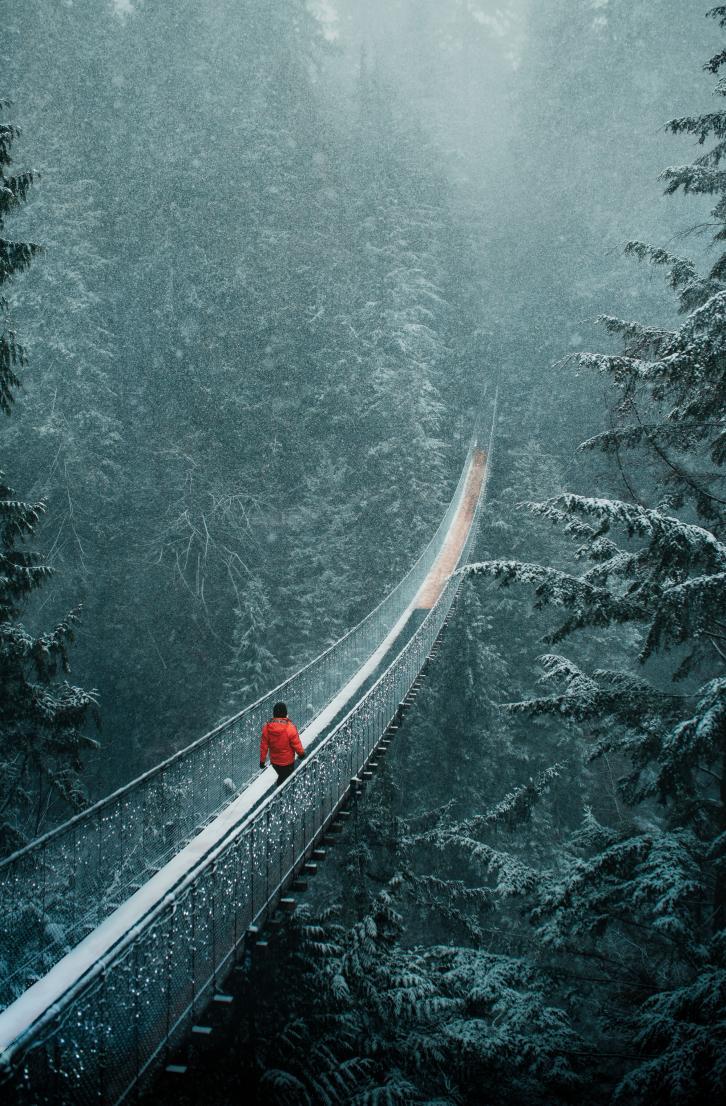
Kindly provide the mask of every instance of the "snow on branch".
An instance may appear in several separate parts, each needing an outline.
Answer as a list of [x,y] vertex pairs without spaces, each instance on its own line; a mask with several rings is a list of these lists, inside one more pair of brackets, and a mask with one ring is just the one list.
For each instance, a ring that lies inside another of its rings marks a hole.
[[601,315],[596,318],[595,322],[605,327],[608,332],[620,336],[627,345],[630,352],[636,352],[640,357],[649,352],[658,353],[664,344],[673,339],[673,332],[659,327],[647,326],[636,321],[624,320],[608,315]]
[[[565,656],[549,654],[539,658],[543,671],[542,682],[556,681],[565,687],[557,694],[505,704],[505,708],[511,712],[536,716],[547,715],[579,723],[596,721],[598,731],[605,731],[609,736],[608,749],[623,744],[618,736],[612,732],[613,722],[629,729],[648,733],[665,718],[675,713],[678,697],[670,697],[637,675],[624,671],[597,670],[589,676]],[[598,746],[594,755],[599,757],[605,750],[605,746]]]
[[673,194],[681,188],[687,194],[702,194],[709,195],[726,191],[726,172],[693,164],[685,166],[675,166],[666,170],[661,174],[660,179],[666,182],[666,194]]
[[[597,849],[595,855],[586,859],[573,859],[557,879],[543,883],[540,905],[535,912],[535,920],[546,921],[541,933],[545,940],[556,942],[565,932],[571,937],[578,932],[600,933],[613,924],[625,928],[647,926],[649,930],[671,945],[689,945],[694,928],[694,914],[698,909],[704,890],[698,874],[698,863],[704,849],[694,834],[684,830],[629,835]],[[592,832],[586,830],[581,847]]]
[[693,775],[701,774],[716,779],[722,755],[723,735],[726,731],[726,679],[721,678],[710,681],[701,689],[694,713],[691,717],[680,722],[665,735],[661,742],[658,770],[649,792],[664,802],[671,799],[693,804],[694,794]]
[[722,29],[726,29],[726,5],[718,5],[710,9],[706,14],[707,18],[714,18]]
[[715,619],[726,620],[726,571],[692,578],[663,591],[641,653],[641,660],[645,660],[659,650],[669,648],[708,635]]
[[666,422],[631,425],[611,428],[583,441],[578,447],[577,452],[581,453],[600,450],[606,453],[616,453],[620,448],[635,449],[656,439],[665,447],[671,446],[683,451],[688,451],[694,448],[708,429],[717,429],[717,422],[700,423]]
[[596,519],[599,524],[598,534],[605,533],[612,525],[622,528],[630,538],[636,537],[650,539],[657,546],[663,562],[667,551],[669,561],[677,560],[690,565],[697,563],[716,571],[726,567],[726,546],[719,542],[709,530],[694,524],[686,523],[675,517],[628,502],[597,497],[589,497],[566,493],[538,503],[526,504],[530,511],[555,523],[574,514]]
[[714,112],[696,116],[674,118],[666,123],[665,129],[675,135],[684,134],[690,134],[696,136],[700,144],[704,143],[706,139],[712,135],[720,139],[726,137],[726,112]]
[[636,240],[630,240],[625,247],[625,256],[634,256],[640,260],[646,260],[655,265],[670,266],[671,270],[670,276],[672,287],[678,288],[695,281],[699,279],[696,267],[692,260],[679,257],[660,247],[654,247]]
[[496,579],[502,587],[517,583],[533,587],[536,599],[534,605],[537,610],[549,605],[558,606],[573,611],[564,624],[545,638],[548,643],[554,644],[576,630],[588,626],[606,627],[615,624],[645,620],[648,616],[648,607],[636,593],[617,597],[607,588],[596,586],[585,579],[568,573],[534,564],[509,561],[494,561],[470,564],[458,571],[470,575],[485,575]]

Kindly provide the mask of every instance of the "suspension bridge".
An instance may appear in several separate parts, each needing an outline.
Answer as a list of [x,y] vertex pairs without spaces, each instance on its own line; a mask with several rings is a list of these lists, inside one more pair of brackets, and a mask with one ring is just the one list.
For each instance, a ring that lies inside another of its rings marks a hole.
[[[295,904],[286,893],[301,874],[314,872],[326,839],[346,818],[350,801],[373,775],[419,685],[421,673],[436,650],[461,584],[455,568],[466,562],[477,533],[490,463],[496,408],[495,397],[489,440],[474,433],[453,498],[436,532],[410,571],[372,612],[339,641],[273,691],[169,759],[0,863],[0,1026],[0,1096],[10,1093],[18,1104],[101,1103],[133,1102],[151,1073],[169,1060],[172,1048],[191,1030],[200,1012],[220,994],[220,985],[250,943],[264,943],[264,926],[275,910]],[[277,699],[285,699],[308,753],[291,777],[277,789],[273,768],[258,769],[259,733]]]

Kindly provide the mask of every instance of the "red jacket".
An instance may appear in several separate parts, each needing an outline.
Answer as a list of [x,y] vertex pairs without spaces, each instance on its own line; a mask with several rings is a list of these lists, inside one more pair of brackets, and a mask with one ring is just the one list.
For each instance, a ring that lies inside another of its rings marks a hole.
[[263,725],[260,749],[260,763],[264,763],[269,748],[271,763],[279,767],[287,766],[294,762],[296,751],[300,756],[304,756],[304,751],[297,728],[289,718],[274,718]]

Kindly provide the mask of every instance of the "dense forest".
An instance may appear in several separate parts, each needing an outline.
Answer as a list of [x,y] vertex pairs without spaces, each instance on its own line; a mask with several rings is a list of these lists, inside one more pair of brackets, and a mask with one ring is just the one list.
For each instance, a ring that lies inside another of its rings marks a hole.
[[438,523],[456,482],[483,397],[500,388],[491,473],[479,541],[440,654],[392,752],[315,888],[243,990],[252,1012],[234,1026],[195,1100],[213,1106],[240,1101],[292,1104],[697,1103],[724,1093],[726,999],[724,837],[726,829],[726,547],[723,543],[726,374],[725,8],[671,0],[325,0],[3,0],[0,144],[0,405],[3,409],[0,552],[0,845],[6,855],[161,760],[271,688],[354,626],[404,574]]

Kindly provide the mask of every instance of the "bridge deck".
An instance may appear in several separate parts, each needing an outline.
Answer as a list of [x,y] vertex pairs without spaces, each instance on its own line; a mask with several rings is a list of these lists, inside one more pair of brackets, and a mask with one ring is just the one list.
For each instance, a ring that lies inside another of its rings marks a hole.
[[[0,1064],[17,1039],[48,1013],[71,989],[80,983],[98,961],[107,956],[127,933],[141,926],[146,918],[188,874],[210,858],[232,832],[254,816],[254,811],[274,788],[275,772],[269,767],[263,771],[177,854],[39,980],[0,1014]],[[471,527],[486,471],[486,453],[477,449],[472,456],[461,499],[440,552],[419,591],[375,651],[301,735],[306,749],[311,750],[322,744],[342,712],[372,684],[391,654],[405,643],[421,621],[417,613],[435,605],[450,574],[457,564]]]
[[473,456],[462,499],[459,509],[453,520],[440,554],[419,593],[415,605],[419,609],[431,609],[438,600],[448,578],[457,565],[468,536],[482,489],[486,470],[486,453],[482,450],[476,450]]

